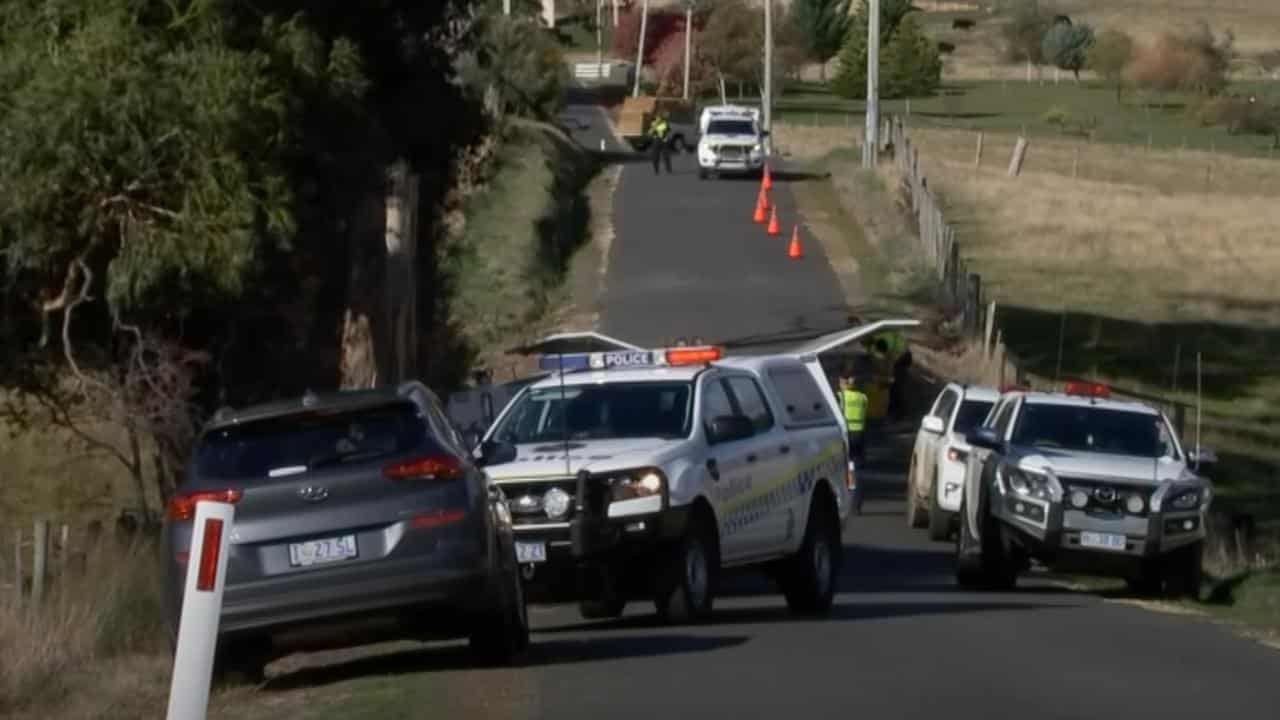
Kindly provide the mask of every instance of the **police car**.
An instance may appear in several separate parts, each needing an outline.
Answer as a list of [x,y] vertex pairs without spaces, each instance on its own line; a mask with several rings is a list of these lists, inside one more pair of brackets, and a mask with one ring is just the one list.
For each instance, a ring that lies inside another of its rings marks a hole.
[[787,353],[726,357],[719,346],[700,346],[546,354],[541,366],[553,374],[526,387],[502,412],[477,449],[480,462],[504,493],[512,512],[518,557],[530,585],[571,581],[585,617],[617,617],[631,598],[651,597],[660,615],[675,622],[701,619],[711,611],[719,572],[728,566],[761,566],[776,580],[794,612],[823,612],[831,607],[842,556],[841,527],[850,510],[851,471],[839,408],[819,359],[823,353],[884,327],[916,325],[916,320],[882,321],[817,338]]
[[727,105],[704,107],[699,120],[700,137],[697,148],[700,179],[727,172],[742,173],[753,173],[762,171],[767,153],[765,147],[769,133],[760,128],[760,110],[755,108]]
[[915,440],[909,465],[906,515],[909,526],[915,528],[927,526],[930,538],[937,541],[949,539],[960,504],[967,460],[970,448],[964,436],[983,423],[999,396],[998,389],[951,383],[943,388],[923,419]]
[[972,448],[967,467],[957,546],[957,580],[964,586],[1009,588],[1032,557],[1054,568],[1126,577],[1138,589],[1181,594],[1199,592],[1205,517],[1212,498],[1211,482],[1197,474],[1200,464],[1212,461],[1212,452],[1184,450],[1164,413],[1144,404],[1110,399],[1108,387],[1093,383],[1070,382],[1062,392],[1011,391],[1003,395],[982,426],[966,436]]

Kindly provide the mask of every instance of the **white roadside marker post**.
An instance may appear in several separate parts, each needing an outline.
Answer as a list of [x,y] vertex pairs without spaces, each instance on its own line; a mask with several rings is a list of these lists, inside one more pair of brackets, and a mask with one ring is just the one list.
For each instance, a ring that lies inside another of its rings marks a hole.
[[225,580],[229,540],[234,518],[234,505],[202,500],[196,507],[188,564],[166,720],[202,720],[206,718]]

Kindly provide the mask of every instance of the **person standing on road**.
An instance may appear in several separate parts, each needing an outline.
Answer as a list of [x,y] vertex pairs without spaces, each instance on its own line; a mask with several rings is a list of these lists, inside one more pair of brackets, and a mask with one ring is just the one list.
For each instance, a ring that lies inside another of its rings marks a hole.
[[855,466],[861,463],[864,455],[864,437],[868,402],[868,398],[861,390],[856,387],[856,381],[847,375],[840,380],[841,389],[839,395],[840,402],[843,412],[849,447],[849,459],[855,461]]
[[650,124],[649,133],[651,137],[651,145],[652,159],[655,175],[660,173],[660,162],[664,163],[668,174],[672,173],[671,160],[669,146],[671,130],[666,111],[660,111]]

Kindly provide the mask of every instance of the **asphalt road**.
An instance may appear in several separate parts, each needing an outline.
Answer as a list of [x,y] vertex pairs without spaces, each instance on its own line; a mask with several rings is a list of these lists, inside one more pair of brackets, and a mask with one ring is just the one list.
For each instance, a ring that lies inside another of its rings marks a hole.
[[[954,585],[950,545],[929,542],[923,531],[904,527],[902,475],[882,453],[879,472],[871,475],[865,511],[845,527],[846,565],[834,613],[824,620],[789,618],[782,598],[755,576],[731,577],[712,623],[696,627],[657,626],[650,603],[634,603],[619,621],[583,622],[572,606],[537,607],[531,667],[489,679],[513,692],[502,712],[504,716],[563,718],[677,717],[772,718],[782,716],[888,718],[1135,718],[1276,717],[1280,710],[1280,654],[1201,619],[1160,613],[1060,588],[1046,579],[1024,578],[1014,593],[961,592]],[[698,180],[691,155],[676,159],[676,174],[655,176],[647,163],[627,164],[614,202],[615,238],[607,272],[603,330],[645,345],[684,335],[715,341],[809,328],[830,329],[846,320],[838,284],[815,243],[807,243],[803,260],[787,259],[784,238],[772,238],[750,220],[757,182]],[[569,114],[581,123],[574,132],[587,147],[617,150],[596,108],[570,107]],[[793,217],[785,180],[774,191],[788,234]],[[486,686],[489,681],[472,677],[462,687]]]

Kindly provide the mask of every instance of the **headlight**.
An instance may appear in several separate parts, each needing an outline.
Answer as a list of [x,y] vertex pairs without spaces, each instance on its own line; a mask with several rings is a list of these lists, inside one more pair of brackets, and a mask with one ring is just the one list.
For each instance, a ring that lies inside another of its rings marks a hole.
[[1083,490],[1075,489],[1070,494],[1070,502],[1073,507],[1077,509],[1083,509],[1088,505],[1089,497],[1087,493]]
[[1126,498],[1125,503],[1126,512],[1135,515],[1142,513],[1145,508],[1145,501],[1141,495],[1137,493],[1129,493]]
[[652,496],[661,494],[665,485],[665,478],[659,469],[646,468],[639,470],[618,474],[608,480],[612,502]]
[[756,144],[751,148],[750,153],[754,155],[759,155],[762,151],[762,145]]
[[1061,489],[1056,480],[1048,474],[1005,466],[1000,469],[1004,480],[1013,491],[1024,496],[1044,500],[1056,501],[1061,498]]
[[571,502],[571,496],[567,493],[559,488],[553,487],[544,494],[543,499],[543,509],[548,518],[553,519],[561,518],[567,515],[569,511]]
[[1200,492],[1197,490],[1191,490],[1182,492],[1174,497],[1169,503],[1169,508],[1177,510],[1191,510],[1197,508],[1200,503]]

